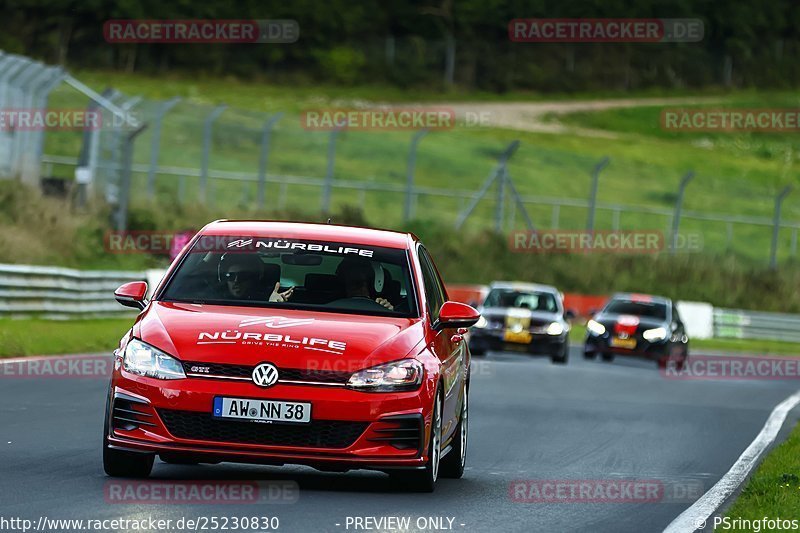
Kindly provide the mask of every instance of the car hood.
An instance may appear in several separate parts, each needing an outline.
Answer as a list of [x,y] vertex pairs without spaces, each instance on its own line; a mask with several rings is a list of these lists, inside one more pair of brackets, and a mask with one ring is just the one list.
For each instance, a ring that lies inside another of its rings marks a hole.
[[253,365],[266,361],[287,368],[315,368],[342,371],[352,371],[406,357],[424,339],[424,326],[420,319],[377,317],[347,314],[300,311],[291,309],[240,307],[162,302],[156,301],[151,304],[133,329],[134,336],[184,361],[246,365]]

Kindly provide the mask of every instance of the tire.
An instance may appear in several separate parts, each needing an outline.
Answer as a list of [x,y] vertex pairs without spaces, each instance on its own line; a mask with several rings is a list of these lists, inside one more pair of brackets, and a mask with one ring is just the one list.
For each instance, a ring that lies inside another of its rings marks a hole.
[[551,357],[551,362],[554,364],[567,364],[568,360],[569,352],[569,344],[566,340],[559,349],[557,353],[554,353]]
[[468,402],[469,388],[467,383],[464,389],[464,398],[460,418],[455,431],[455,441],[450,451],[441,461],[439,468],[439,475],[444,478],[459,479],[463,476],[465,467],[468,436]]
[[686,350],[681,350],[681,355],[661,357],[658,361],[658,365],[660,370],[666,370],[670,362],[675,361],[674,369],[679,372],[683,371],[687,364],[688,358],[688,354]]
[[431,432],[428,446],[429,458],[422,470],[401,471],[393,472],[389,475],[406,489],[415,492],[433,492],[438,477],[440,464],[443,399],[442,391],[437,391],[431,425]]
[[149,477],[154,464],[155,454],[130,452],[122,450],[118,450],[110,448],[107,441],[110,429],[109,424],[111,400],[110,391],[109,391],[105,413],[103,440],[102,444],[103,448],[103,462],[104,470],[107,475],[112,477],[145,478]]
[[583,356],[585,360],[594,360],[596,357],[596,353],[592,352],[584,352]]
[[469,344],[469,348],[471,355],[478,356],[483,356],[487,353],[485,347],[478,344]]
[[139,453],[113,449],[105,445],[103,451],[103,459],[104,469],[107,475],[113,477],[140,478],[145,478],[149,477],[153,467],[155,455],[147,453]]

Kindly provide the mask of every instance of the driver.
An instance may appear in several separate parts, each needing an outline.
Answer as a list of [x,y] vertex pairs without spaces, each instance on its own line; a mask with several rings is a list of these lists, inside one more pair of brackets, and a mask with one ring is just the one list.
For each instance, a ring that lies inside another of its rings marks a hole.
[[375,298],[374,289],[375,274],[370,261],[362,258],[349,257],[342,260],[338,266],[336,271],[336,275],[344,288],[345,298],[354,298],[361,297],[370,299],[390,310],[395,308],[387,299],[379,297]]
[[[256,254],[241,253],[225,254],[220,260],[221,281],[224,282],[224,289],[230,297],[235,299],[254,300],[262,300],[262,290],[265,274],[264,264]],[[280,279],[275,284],[269,297],[269,302],[285,302],[292,296],[293,288],[283,292],[278,292],[280,285]]]

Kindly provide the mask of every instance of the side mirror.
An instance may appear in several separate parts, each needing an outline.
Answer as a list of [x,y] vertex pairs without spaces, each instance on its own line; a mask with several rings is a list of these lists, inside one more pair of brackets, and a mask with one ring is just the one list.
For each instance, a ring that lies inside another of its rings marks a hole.
[[570,309],[568,310],[566,310],[564,314],[564,318],[567,320],[572,320],[576,318],[576,315],[574,311]]
[[462,303],[451,301],[447,301],[442,306],[439,313],[439,317],[434,328],[438,330],[452,328],[467,328],[473,326],[479,319],[481,315],[477,310],[470,306]]
[[146,307],[147,303],[145,297],[147,293],[147,283],[142,281],[134,281],[122,285],[114,292],[114,296],[119,303],[125,306],[135,308],[142,310]]

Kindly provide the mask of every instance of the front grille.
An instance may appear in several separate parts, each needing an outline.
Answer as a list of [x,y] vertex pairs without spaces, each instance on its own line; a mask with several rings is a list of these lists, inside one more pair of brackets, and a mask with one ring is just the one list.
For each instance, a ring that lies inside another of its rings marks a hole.
[[207,375],[216,377],[237,378],[250,378],[254,367],[252,366],[228,364],[207,363],[193,362],[183,362],[184,371],[188,374],[192,374]]
[[207,441],[247,444],[326,448],[346,448],[352,445],[366,430],[368,423],[362,422],[318,420],[305,424],[269,424],[241,421],[215,420],[210,414],[201,412],[170,410],[161,409],[159,413],[169,432],[178,438]]
[[352,374],[348,372],[322,370],[302,369],[279,369],[279,380],[305,381],[309,382],[330,383],[346,384]]
[[[215,378],[250,379],[255,366],[227,364],[191,362],[184,362],[183,366],[186,373],[196,377],[206,376]],[[299,381],[328,384],[346,384],[352,373],[346,372],[311,369],[301,369],[279,368],[279,381]]]

